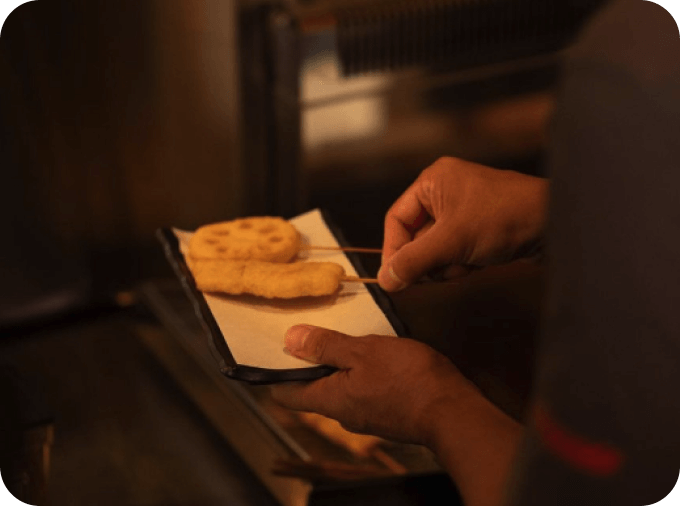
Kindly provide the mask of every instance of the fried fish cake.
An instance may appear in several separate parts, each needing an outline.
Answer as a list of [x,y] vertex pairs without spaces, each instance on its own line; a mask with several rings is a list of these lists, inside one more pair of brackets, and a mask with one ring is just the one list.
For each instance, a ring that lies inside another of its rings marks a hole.
[[217,292],[237,295],[247,293],[268,298],[293,298],[305,296],[318,296],[329,295],[337,291],[345,272],[343,266],[330,262],[299,262],[287,264],[264,262],[260,261],[194,260],[190,265],[198,289],[204,292]]
[[294,226],[280,217],[250,217],[211,224],[198,228],[189,241],[189,256],[195,260],[256,260],[281,263],[290,261],[296,256],[300,248],[300,234]]

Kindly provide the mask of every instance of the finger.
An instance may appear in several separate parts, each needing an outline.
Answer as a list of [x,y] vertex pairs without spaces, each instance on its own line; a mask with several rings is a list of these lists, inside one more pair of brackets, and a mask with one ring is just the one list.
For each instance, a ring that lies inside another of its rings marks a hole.
[[[386,291],[396,291],[414,282],[424,275],[436,268],[446,264],[451,260],[447,256],[447,251],[450,247],[448,237],[451,229],[442,222],[437,220],[431,228],[414,240],[404,245],[391,257],[378,274],[379,283]],[[451,274],[454,274],[455,268],[451,267]]]
[[288,330],[284,338],[284,347],[291,355],[320,364],[328,365],[342,369],[349,369],[355,364],[356,354],[353,350],[353,345],[357,343],[357,338],[331,330],[307,325],[295,325]]
[[279,404],[289,409],[318,413],[327,416],[336,416],[342,409],[341,394],[344,390],[343,383],[345,375],[345,371],[339,371],[329,376],[309,382],[298,382],[282,383],[270,386],[270,391],[273,399]]
[[393,205],[388,212],[385,219],[385,225],[383,247],[383,264],[398,250],[404,245],[412,240],[414,234],[428,221],[430,217],[424,205],[419,199],[415,186],[418,182],[417,180]]
[[417,239],[425,233],[434,225],[435,221],[431,219],[430,219],[424,223],[415,233],[413,236],[413,239]]
[[479,269],[479,267],[468,265],[449,264],[435,269],[428,272],[427,277],[433,281],[447,281],[456,279],[467,276],[472,272]]

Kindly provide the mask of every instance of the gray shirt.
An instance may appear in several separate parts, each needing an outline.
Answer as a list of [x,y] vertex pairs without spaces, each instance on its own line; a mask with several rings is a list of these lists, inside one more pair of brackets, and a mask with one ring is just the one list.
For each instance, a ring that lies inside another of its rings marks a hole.
[[680,39],[675,21],[661,6],[639,0],[623,0],[612,3],[594,17],[567,58],[557,112],[554,120],[550,164],[552,190],[548,246],[549,292],[539,359],[535,403],[523,451],[510,487],[510,505],[540,505],[647,505],[661,500],[677,482],[680,463]]

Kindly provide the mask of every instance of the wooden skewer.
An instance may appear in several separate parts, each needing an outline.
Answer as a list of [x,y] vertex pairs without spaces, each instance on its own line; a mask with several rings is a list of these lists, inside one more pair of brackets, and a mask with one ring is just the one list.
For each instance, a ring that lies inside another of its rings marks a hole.
[[320,246],[309,245],[303,245],[300,249],[307,250],[318,250],[341,251],[363,253],[374,253],[381,254],[383,249],[375,248],[351,247]]
[[[457,285],[455,286],[462,284],[457,281],[446,280],[442,281],[424,280],[419,280],[415,282],[414,281],[413,285]],[[340,279],[344,282],[358,282],[370,284],[377,284],[378,280],[375,278],[362,278],[351,276],[346,276]]]
[[346,276],[341,278],[341,281],[346,282],[357,282],[366,283],[377,284],[378,280],[375,278],[363,278],[352,276]]

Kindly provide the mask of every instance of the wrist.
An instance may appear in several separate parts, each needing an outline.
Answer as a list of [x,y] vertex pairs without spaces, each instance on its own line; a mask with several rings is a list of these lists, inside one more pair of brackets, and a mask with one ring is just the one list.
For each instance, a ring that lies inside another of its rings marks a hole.
[[460,388],[442,392],[431,401],[427,408],[421,415],[422,424],[425,429],[421,432],[425,435],[423,444],[436,453],[438,449],[449,434],[468,418],[477,408],[476,406],[484,396],[471,381],[465,379],[465,384]]
[[467,504],[495,504],[500,503],[515,455],[523,434],[522,426],[504,413],[486,398],[474,386],[459,395],[442,400],[433,408],[430,428],[426,445],[434,452],[442,465],[451,476]]
[[543,255],[544,238],[547,225],[549,194],[549,179],[518,174],[517,182],[517,192],[513,197],[515,211],[513,220],[508,223],[512,226],[508,229],[509,241],[516,245],[515,259],[539,262]]

